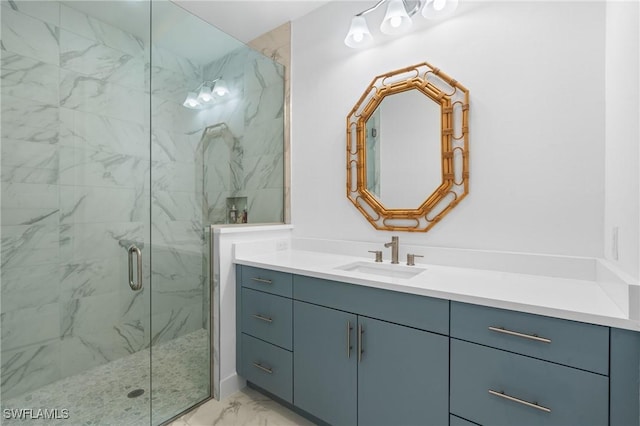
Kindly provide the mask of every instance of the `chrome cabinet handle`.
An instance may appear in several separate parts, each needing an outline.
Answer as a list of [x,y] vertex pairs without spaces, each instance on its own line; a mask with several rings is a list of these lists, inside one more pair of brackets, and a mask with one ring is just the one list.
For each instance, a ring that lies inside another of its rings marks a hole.
[[358,325],[358,362],[362,362],[362,356],[364,352],[363,343],[363,337],[364,329],[362,325]]
[[251,280],[262,283],[268,284],[272,284],[272,281],[267,279],[258,278],[252,277]]
[[551,409],[540,405],[536,403],[532,403],[512,396],[508,395],[503,392],[499,392],[489,389],[488,392],[492,395],[496,396],[518,403],[522,404],[529,407],[533,408],[549,413],[551,412]]
[[252,316],[257,319],[270,323],[274,322],[273,321],[273,319],[259,314],[253,314]]
[[[142,259],[141,250],[133,243],[128,249],[128,261],[129,283],[130,287],[133,291],[137,291],[141,290],[143,286],[142,271]],[[137,282],[138,283],[134,282],[133,262],[133,258],[134,252],[137,258]]]
[[547,343],[551,343],[551,340],[546,338],[540,337],[536,335],[525,334],[514,331],[508,330],[502,327],[497,327],[489,326],[488,329],[495,332],[523,338],[540,342]]
[[353,328],[352,327],[349,320],[348,322],[347,320],[347,357],[350,358],[351,348],[352,350],[351,339],[351,332]]
[[273,374],[273,369],[264,366],[259,363],[253,362],[253,365],[257,368],[269,374]]

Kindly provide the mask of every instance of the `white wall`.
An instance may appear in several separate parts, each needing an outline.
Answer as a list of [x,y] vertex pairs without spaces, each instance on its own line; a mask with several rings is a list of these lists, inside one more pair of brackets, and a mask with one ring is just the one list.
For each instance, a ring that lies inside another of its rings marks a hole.
[[292,217],[296,237],[376,241],[387,240],[392,233],[374,230],[345,197],[345,118],[374,76],[426,60],[444,71],[470,89],[470,194],[441,222],[426,234],[401,233],[402,242],[437,246],[593,256],[603,256],[604,152],[604,59],[605,3],[461,2],[456,18],[432,24],[403,37],[388,38],[388,43],[362,51],[349,49],[342,43],[352,16],[367,6],[363,3],[335,1],[293,22],[292,29]]
[[[605,68],[606,104],[605,193],[604,240],[605,245],[604,256],[638,280],[640,259],[639,248],[639,198],[640,192],[638,166],[640,153],[638,147],[640,141],[639,120],[639,81],[640,71],[638,58],[639,46],[639,8],[637,2],[609,2],[606,11],[606,57]],[[618,252],[617,261],[613,248],[613,227],[618,227]]]

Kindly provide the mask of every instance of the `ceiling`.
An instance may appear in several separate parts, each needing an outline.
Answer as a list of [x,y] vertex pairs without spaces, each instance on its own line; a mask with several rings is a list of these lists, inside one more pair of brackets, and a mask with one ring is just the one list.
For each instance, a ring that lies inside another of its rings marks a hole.
[[331,0],[204,0],[172,0],[177,4],[239,40],[246,43],[267,32],[287,22],[292,21],[326,4]]

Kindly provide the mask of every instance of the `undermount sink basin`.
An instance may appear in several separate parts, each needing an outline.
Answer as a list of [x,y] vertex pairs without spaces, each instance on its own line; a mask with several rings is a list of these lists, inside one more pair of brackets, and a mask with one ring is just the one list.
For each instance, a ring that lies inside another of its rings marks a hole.
[[371,275],[407,279],[411,278],[425,271],[426,269],[420,267],[389,264],[379,264],[367,262],[357,262],[337,267],[335,269],[366,274]]

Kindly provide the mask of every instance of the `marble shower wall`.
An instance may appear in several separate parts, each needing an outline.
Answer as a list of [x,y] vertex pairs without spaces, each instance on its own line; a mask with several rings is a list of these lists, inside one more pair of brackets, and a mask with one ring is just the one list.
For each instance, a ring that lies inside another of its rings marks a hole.
[[[2,397],[9,398],[127,355],[203,327],[204,298],[202,196],[202,183],[195,178],[196,148],[205,122],[181,107],[184,88],[201,82],[201,68],[177,55],[153,47],[154,65],[149,72],[149,47],[143,40],[64,4],[51,1],[2,1],[1,68],[2,111],[1,139],[2,229],[2,302],[0,318],[2,325]],[[128,288],[126,246],[133,240],[142,248],[148,266],[150,232],[153,236],[153,328],[150,324],[149,270],[145,270],[145,290],[135,293]],[[151,101],[153,110],[152,165],[149,154],[149,75],[153,77]],[[149,222],[149,203],[153,204],[153,227]],[[150,200],[150,172],[153,177],[153,196]]]
[[202,164],[202,153],[198,151],[198,143],[203,129],[206,125],[201,114],[182,106],[186,93],[197,87],[202,81],[202,67],[198,64],[155,45],[152,48],[153,65],[151,69],[152,135],[152,214],[151,227],[153,245],[152,250],[152,281],[153,285],[152,306],[152,344],[161,343],[208,326],[205,312],[209,310],[208,293],[207,247],[205,243],[203,214],[202,210],[203,182],[197,166]]
[[220,125],[204,133],[201,144],[205,161],[204,179],[205,183],[205,209],[210,224],[227,223],[227,197],[247,197],[249,223],[284,222],[284,67],[276,62],[249,48],[243,46],[204,67],[204,76],[209,79],[224,78],[231,91],[231,99],[204,112],[208,122]]

